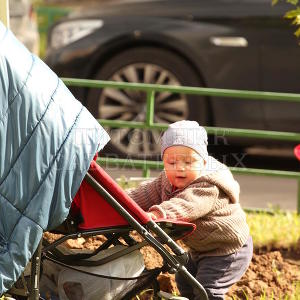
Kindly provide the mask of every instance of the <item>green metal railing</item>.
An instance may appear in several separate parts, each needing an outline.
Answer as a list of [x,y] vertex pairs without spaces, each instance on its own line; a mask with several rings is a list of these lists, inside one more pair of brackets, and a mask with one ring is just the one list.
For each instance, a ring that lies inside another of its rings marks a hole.
[[[170,86],[147,84],[131,83],[121,83],[109,81],[90,80],[63,78],[64,83],[69,86],[73,86],[91,88],[108,88],[132,90],[144,91],[147,95],[147,109],[145,122],[116,121],[101,119],[98,120],[101,125],[116,128],[128,128],[151,129],[165,130],[169,125],[161,123],[154,123],[154,115],[155,93],[160,92],[165,92],[187,94],[197,95],[214,96],[229,98],[239,98],[239,101],[243,101],[243,99],[251,99],[263,101],[273,101],[300,102],[300,94],[248,91],[193,87],[188,87]],[[300,142],[300,133],[271,131],[245,129],[210,127],[205,127],[209,134],[236,137],[267,139],[286,141],[291,141]],[[139,168],[143,169],[144,176],[150,176],[150,169],[163,169],[163,162],[141,160],[106,158],[101,158],[97,161],[103,165],[108,165]],[[300,172],[296,172],[273,170],[242,168],[230,168],[233,173],[238,174],[245,174],[265,176],[282,177],[292,179],[296,179],[298,184],[297,205],[297,212],[300,213]]]
[[[227,97],[245,99],[249,99],[267,101],[279,101],[300,102],[300,94],[267,92],[245,91],[218,89],[209,88],[191,87],[167,86],[150,84],[128,83],[121,83],[110,81],[90,80],[63,78],[64,83],[69,86],[73,86],[93,88],[108,88],[134,90],[143,91],[147,93],[147,113],[145,122],[120,121],[116,121],[101,119],[98,121],[104,126],[119,128],[127,128],[154,129],[163,130],[167,128],[167,124],[153,122],[155,98],[155,92],[164,92],[212,96]],[[284,132],[232,128],[210,127],[205,127],[209,135],[210,134],[221,135],[234,137],[257,138],[287,141],[295,141],[300,142],[300,133]]]

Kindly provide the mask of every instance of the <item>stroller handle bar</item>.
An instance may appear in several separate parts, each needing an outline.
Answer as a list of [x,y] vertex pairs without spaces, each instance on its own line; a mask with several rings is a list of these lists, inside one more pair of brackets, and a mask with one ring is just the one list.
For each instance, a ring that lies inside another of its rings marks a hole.
[[150,220],[147,225],[152,231],[158,233],[163,236],[164,241],[171,247],[175,254],[179,255],[180,259],[179,260],[176,256],[172,256],[152,235],[147,229],[143,226],[122,207],[119,203],[104,187],[100,185],[94,177],[88,172],[85,177],[85,179],[98,193],[102,195],[107,202],[120,213],[137,232],[140,233],[155,250],[164,257],[166,258],[167,263],[171,266],[173,270],[178,271],[184,278],[188,279],[190,284],[200,292],[201,296],[201,300],[209,300],[206,292],[204,288],[187,270],[182,264],[182,257],[185,253],[183,249],[178,246],[154,221]]

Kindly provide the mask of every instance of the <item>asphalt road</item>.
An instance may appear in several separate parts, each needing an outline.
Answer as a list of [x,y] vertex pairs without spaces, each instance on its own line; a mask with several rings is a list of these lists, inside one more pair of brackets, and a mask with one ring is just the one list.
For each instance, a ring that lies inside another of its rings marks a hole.
[[297,210],[297,181],[295,180],[278,178],[261,176],[257,176],[239,175],[240,176],[235,176],[240,184],[241,189],[240,200],[243,207],[268,208],[271,206],[279,208],[285,210]]

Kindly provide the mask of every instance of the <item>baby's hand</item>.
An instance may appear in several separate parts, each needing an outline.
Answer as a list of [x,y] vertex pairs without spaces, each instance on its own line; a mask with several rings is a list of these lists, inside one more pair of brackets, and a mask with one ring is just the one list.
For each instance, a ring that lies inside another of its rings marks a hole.
[[148,216],[153,220],[157,220],[157,216],[153,213],[151,212],[147,212]]

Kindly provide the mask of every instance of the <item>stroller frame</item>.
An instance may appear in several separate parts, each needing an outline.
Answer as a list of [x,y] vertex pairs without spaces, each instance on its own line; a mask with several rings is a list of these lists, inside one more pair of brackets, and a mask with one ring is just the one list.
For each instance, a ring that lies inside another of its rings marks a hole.
[[[140,288],[135,288],[126,295],[126,299],[129,299],[148,286],[153,284],[153,299],[159,299],[157,294],[159,287],[156,278],[161,272],[180,273],[192,287],[199,291],[202,299],[208,300],[207,293],[203,287],[187,270],[184,265],[187,260],[187,254],[170,236],[176,239],[183,234],[185,229],[172,228],[172,221],[164,220],[156,222],[150,219],[146,224],[140,224],[94,177],[89,170],[85,177],[85,181],[98,193],[104,198],[107,203],[111,206],[127,221],[129,225],[115,228],[95,229],[69,233],[60,238],[52,243],[47,242],[44,240],[40,242],[38,247],[31,260],[30,284],[30,288],[27,287],[26,281],[23,274],[21,278],[23,285],[21,289],[14,286],[8,293],[14,296],[22,296],[22,299],[35,300],[41,300],[40,294],[39,281],[41,270],[41,260],[47,259],[70,269],[75,269],[71,266],[82,265],[86,266],[89,265],[101,265],[147,245],[151,246],[162,256],[164,263],[163,267],[157,268],[150,272],[144,284]],[[110,236],[108,240],[98,248],[92,254],[77,254],[65,255],[55,248],[68,239],[92,236],[102,234]],[[86,261],[82,263],[85,259],[94,255],[110,245],[114,244],[125,233],[125,239],[129,247],[97,262],[92,262]],[[130,241],[129,232],[133,230],[137,231],[144,239],[142,242],[135,244]],[[122,280],[131,280],[135,278],[118,278],[99,275],[98,277],[108,278]],[[69,228],[74,225],[73,219],[64,221]],[[174,254],[171,254],[164,246],[164,244],[168,246]],[[165,227],[168,234],[160,227]],[[79,271],[85,273],[96,276],[98,276],[87,272]],[[146,275],[142,275],[138,278],[146,277]]]

